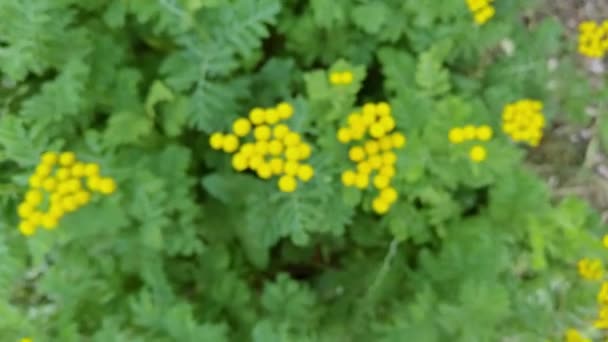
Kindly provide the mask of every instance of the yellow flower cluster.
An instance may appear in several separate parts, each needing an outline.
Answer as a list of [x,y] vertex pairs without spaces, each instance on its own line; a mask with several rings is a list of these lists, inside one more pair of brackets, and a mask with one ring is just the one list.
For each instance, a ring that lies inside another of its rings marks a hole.
[[25,337],[27,338],[23,338],[19,341],[22,342],[32,342],[34,341],[30,338],[29,338]]
[[571,328],[566,331],[565,336],[565,342],[592,342],[592,340],[583,336],[578,330],[574,329]]
[[[211,135],[210,144],[213,149],[233,154],[232,165],[235,170],[241,172],[248,170],[255,171],[258,177],[262,179],[268,179],[279,175],[278,186],[282,192],[294,192],[297,187],[297,179],[307,183],[314,175],[314,169],[309,164],[301,163],[310,157],[312,151],[311,146],[304,142],[299,134],[290,130],[288,126],[281,122],[290,118],[295,111],[289,103],[282,103],[273,108],[255,108],[250,111],[249,118],[239,118],[233,122],[232,133],[226,134],[218,132]],[[247,137],[251,132],[255,141],[241,144],[239,139]]]
[[524,99],[508,105],[504,107],[502,118],[502,127],[504,132],[511,137],[514,142],[526,142],[530,145],[535,147],[539,145],[543,135],[543,129],[545,125],[545,119],[542,112],[543,106],[542,102],[528,99]]
[[467,4],[471,12],[474,16],[475,22],[479,25],[485,24],[488,21],[495,15],[495,9],[491,3],[494,0],[467,0]]
[[[480,141],[485,142],[490,140],[493,136],[493,131],[491,127],[487,125],[476,126],[472,125],[467,125],[463,127],[454,127],[449,131],[448,136],[449,141],[453,144],[459,144],[470,141]],[[474,145],[469,152],[469,158],[473,161],[478,163],[484,161],[487,157],[487,151],[485,147],[481,145]]]
[[[101,177],[99,164],[93,163],[84,163],[77,160],[74,152],[65,152],[58,154],[54,152],[47,152],[42,155],[41,160],[34,173],[29,180],[30,188],[27,192],[23,201],[18,207],[18,214],[21,219],[19,229],[23,235],[29,236],[34,234],[39,226],[50,230],[55,229],[63,216],[80,208],[89,203],[93,192],[109,195],[115,192],[116,186],[114,179]],[[41,211],[40,207],[46,207],[46,211]],[[85,180],[87,185],[82,185]]]
[[350,71],[337,72],[333,71],[335,72],[331,72],[329,76],[329,80],[332,85],[348,85],[352,83],[354,78],[353,73]]
[[[406,138],[403,134],[393,131],[396,126],[395,121],[391,114],[391,106],[387,103],[381,102],[376,104],[368,103],[363,106],[361,111],[350,114],[347,120],[349,126],[338,129],[337,138],[343,144],[366,139],[361,145],[352,146],[349,151],[349,159],[356,163],[356,170],[347,170],[342,173],[342,183],[348,187],[356,187],[360,189],[368,188],[371,178],[374,187],[379,191],[379,195],[373,200],[372,205],[374,211],[379,214],[384,214],[388,212],[391,206],[397,199],[398,193],[391,185],[391,181],[396,172],[395,165],[398,159],[393,149],[399,149],[404,147],[406,143]],[[368,139],[365,134],[369,135]]]
[[608,50],[608,20],[599,25],[593,21],[584,21],[579,26],[579,40],[578,51],[583,55],[593,58],[602,58]]
[[597,296],[597,301],[599,306],[599,310],[598,319],[594,323],[595,328],[602,329],[608,329],[608,282],[604,281],[602,284]]
[[600,280],[603,276],[603,271],[604,273],[603,266],[601,260],[597,259],[592,259],[584,258],[579,261],[577,265],[578,267],[578,271],[581,277],[588,280]]

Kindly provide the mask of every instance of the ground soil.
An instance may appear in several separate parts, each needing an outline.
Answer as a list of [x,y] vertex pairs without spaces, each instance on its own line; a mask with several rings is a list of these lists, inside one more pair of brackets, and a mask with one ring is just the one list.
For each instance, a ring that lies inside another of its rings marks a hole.
[[[608,223],[608,155],[600,146],[596,130],[595,123],[600,115],[608,115],[590,106],[587,110],[590,117],[590,123],[585,126],[577,126],[558,122],[548,130],[542,144],[538,149],[531,151],[528,161],[531,167],[535,169],[544,177],[552,188],[556,197],[573,196],[579,196],[589,200],[592,205],[602,212],[602,216]],[[575,41],[578,34],[578,26],[581,21],[590,20],[601,22],[608,19],[608,0],[545,0],[545,4],[541,7],[539,16],[554,16],[560,19],[566,27],[566,40]],[[606,59],[602,60],[598,59],[593,60],[578,56],[578,62],[581,68],[589,77],[589,82],[595,86],[608,86],[608,64]]]

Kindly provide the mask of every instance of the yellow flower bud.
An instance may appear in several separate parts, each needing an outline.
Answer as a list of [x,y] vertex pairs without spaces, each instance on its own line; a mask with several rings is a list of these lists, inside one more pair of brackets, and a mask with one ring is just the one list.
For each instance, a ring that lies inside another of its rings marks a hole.
[[351,141],[352,137],[351,135],[351,131],[347,128],[340,128],[337,133],[337,137],[338,141],[344,144],[345,144]]
[[49,166],[52,166],[57,163],[58,157],[57,153],[53,152],[46,152],[42,154],[41,158],[41,162]]
[[369,174],[361,173],[357,173],[356,175],[355,182],[355,186],[360,189],[366,189],[369,185]]
[[281,140],[285,138],[286,136],[290,131],[288,126],[284,124],[280,124],[276,126],[275,126],[273,130],[273,136],[277,139]]
[[491,139],[493,134],[492,128],[491,127],[486,125],[483,125],[476,128],[476,136],[478,140],[483,141],[487,141]]
[[290,193],[295,191],[297,187],[297,183],[296,179],[292,176],[288,175],[281,176],[278,182],[278,186],[281,192]]
[[265,113],[264,109],[260,108],[255,108],[250,111],[249,116],[250,121],[255,125],[259,125],[264,123],[265,119]]
[[396,201],[398,197],[398,193],[395,189],[391,187],[386,187],[388,188],[385,188],[381,191],[380,196],[384,201],[390,205]]
[[117,186],[116,185],[115,181],[111,178],[102,178],[99,187],[99,191],[103,194],[109,195],[115,192]]
[[372,208],[374,212],[380,215],[386,214],[389,210],[390,209],[390,205],[380,197],[376,197],[372,202]]
[[36,175],[32,175],[29,179],[29,184],[32,188],[36,189],[41,187],[42,183],[42,179],[40,176]]
[[100,168],[98,164],[94,163],[89,163],[85,165],[85,170],[84,174],[88,177],[91,177],[98,176],[100,172]]
[[477,145],[473,147],[472,147],[469,154],[471,160],[475,162],[481,162],[485,160],[487,156],[487,152],[485,148],[483,146]]
[[373,183],[376,188],[380,190],[387,188],[389,186],[390,180],[389,178],[379,174],[374,177]]
[[72,152],[64,152],[59,155],[59,161],[60,165],[65,166],[71,166],[76,160],[76,155]]
[[269,146],[268,151],[271,155],[276,156],[280,155],[283,151],[283,145],[281,141],[279,140],[272,140],[269,142]]
[[286,161],[284,165],[284,173],[287,175],[291,176],[295,176],[297,173],[299,168],[299,164],[295,161]]
[[289,147],[290,146],[294,146],[298,145],[301,141],[301,138],[299,134],[294,132],[289,132],[285,137],[285,145]]
[[305,143],[301,143],[298,147],[299,157],[299,159],[303,160],[308,158],[311,156],[312,152],[311,146]]
[[29,217],[34,211],[34,206],[26,202],[19,204],[17,211],[20,218],[24,219]]
[[223,148],[224,144],[224,136],[222,133],[216,132],[211,135],[209,143],[213,150],[220,150]]
[[270,139],[272,133],[270,127],[266,125],[260,125],[254,129],[254,137],[259,141],[266,141]]
[[314,175],[314,169],[309,165],[305,164],[300,166],[299,166],[297,174],[298,178],[304,182],[308,182]]
[[343,184],[348,187],[355,185],[357,175],[356,174],[356,173],[350,170],[347,170],[342,173],[341,179]]
[[280,115],[279,111],[276,109],[267,109],[265,112],[265,122],[270,125],[273,125],[280,121],[281,118]]
[[29,204],[30,206],[34,207],[38,205],[42,202],[42,194],[40,191],[36,190],[31,190],[26,193],[25,198],[25,202]]
[[246,170],[249,162],[248,157],[241,153],[238,153],[233,155],[232,160],[232,165],[235,170],[240,172]]
[[236,120],[235,120],[233,124],[232,129],[234,134],[239,137],[243,137],[247,135],[251,130],[251,125],[250,121],[244,118],[240,118]]
[[406,136],[401,133],[393,133],[390,138],[392,141],[392,146],[398,149],[404,148],[407,143],[407,141]]
[[236,151],[238,149],[239,145],[239,141],[237,137],[235,135],[231,134],[227,134],[224,138],[223,151],[227,153],[231,153]]
[[36,226],[30,222],[28,221],[22,221],[19,225],[19,229],[21,233],[25,236],[31,236],[35,233],[36,229]]
[[370,126],[369,131],[370,136],[371,136],[377,139],[383,137],[386,133],[386,131],[383,125],[379,123],[375,123]]
[[349,151],[349,157],[352,161],[357,162],[362,161],[364,158],[365,160],[365,152],[363,148],[359,146],[353,146]]
[[270,164],[268,163],[264,163],[260,164],[256,171],[258,176],[263,179],[268,179],[272,177],[272,169]]
[[272,158],[269,163],[271,168],[274,175],[278,175],[283,173],[284,169],[284,162],[282,159],[278,158]]
[[277,107],[277,110],[279,114],[279,117],[284,120],[288,119],[293,115],[294,111],[294,109],[292,105],[286,102],[282,102],[284,103],[280,103]]
[[300,155],[298,147],[294,146],[290,147],[288,147],[285,152],[285,156],[287,160],[294,161],[300,160],[299,159]]
[[387,103],[385,102],[381,102],[376,104],[375,112],[380,116],[382,117],[391,115],[391,106]]
[[52,178],[48,178],[46,179],[45,179],[42,186],[46,191],[51,192],[57,187],[57,183],[56,179]]

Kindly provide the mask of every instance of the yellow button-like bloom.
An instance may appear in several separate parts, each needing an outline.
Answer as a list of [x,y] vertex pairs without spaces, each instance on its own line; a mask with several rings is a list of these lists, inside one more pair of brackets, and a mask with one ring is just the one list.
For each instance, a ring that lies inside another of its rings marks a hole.
[[251,124],[249,120],[242,118],[236,120],[233,124],[233,130],[234,134],[240,137],[244,137],[245,136],[251,131]]
[[397,199],[398,198],[398,194],[396,190],[395,189],[391,187],[386,187],[388,188],[385,188],[381,191],[380,196],[385,202],[390,204],[394,203]]
[[271,128],[269,126],[265,125],[261,125],[261,126],[256,127],[254,131],[254,138],[259,141],[266,141],[270,139],[272,134]]
[[341,178],[343,185],[350,187],[355,185],[356,181],[357,174],[353,171],[352,170],[348,170],[343,172]]
[[346,71],[342,72],[331,72],[329,75],[329,82],[333,85],[348,85],[352,83],[354,79],[354,74],[350,71]]
[[480,145],[477,145],[472,147],[469,153],[469,156],[471,160],[478,163],[484,161],[487,157],[487,153],[486,148]]
[[565,338],[565,342],[591,342],[591,339],[587,338],[583,335],[582,335],[578,330],[571,328],[566,331],[564,338]]
[[467,4],[470,10],[474,17],[475,22],[479,25],[485,24],[490,19],[495,15],[495,9],[491,4],[492,0],[466,0]]
[[579,37],[578,50],[580,54],[592,58],[602,58],[608,50],[608,20],[599,25],[595,22],[591,21],[585,21],[580,23],[579,28]]
[[264,109],[260,108],[255,108],[250,111],[249,116],[250,121],[255,125],[259,125],[264,123],[265,119],[265,113]]
[[542,102],[533,100],[524,99],[508,105],[504,107],[502,116],[503,122],[503,130],[513,141],[526,143],[532,146],[538,146],[542,138],[545,121],[542,111],[543,106]]
[[292,176],[288,175],[283,175],[279,180],[278,184],[280,191],[288,193],[294,192],[295,191],[297,187],[297,183],[296,179]]
[[372,202],[372,207],[374,211],[375,212],[380,215],[386,214],[389,210],[390,208],[390,204],[385,201],[382,197],[376,197]]
[[297,175],[299,179],[305,182],[307,182],[312,178],[314,174],[314,170],[310,165],[304,164],[305,165],[300,165],[297,172]]
[[[91,193],[82,189],[85,180],[92,191],[107,195],[114,193],[116,189],[116,182],[111,177],[103,178],[99,176],[99,165],[92,163],[85,164],[77,160],[75,153],[69,151],[58,154],[54,152],[47,152],[42,155],[34,174],[30,180],[30,189],[25,195],[22,203],[18,205],[17,212],[20,218],[19,229],[23,235],[32,236],[40,226],[48,230],[57,228],[63,216],[67,213],[75,211],[90,202]],[[31,182],[32,178],[36,179],[36,182]]]
[[213,133],[210,138],[210,145],[213,149],[217,150],[221,150],[223,148],[224,140],[224,135],[221,133]]
[[224,136],[223,147],[223,151],[227,153],[231,153],[236,151],[238,149],[239,145],[239,140],[236,135],[230,134],[228,134]]
[[583,258],[577,264],[579,275],[583,278],[587,280],[600,280],[603,276],[603,266],[601,260],[597,259],[593,259]]
[[279,113],[279,117],[284,120],[288,119],[293,115],[294,111],[294,109],[292,105],[286,102],[281,102],[277,107],[277,112]]

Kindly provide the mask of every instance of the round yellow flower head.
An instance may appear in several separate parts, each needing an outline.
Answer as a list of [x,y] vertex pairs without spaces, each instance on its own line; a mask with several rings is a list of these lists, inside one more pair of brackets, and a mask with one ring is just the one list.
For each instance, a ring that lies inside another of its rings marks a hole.
[[224,142],[224,135],[221,133],[213,133],[210,138],[210,146],[215,150],[220,150],[223,148]]
[[297,183],[296,179],[292,176],[288,175],[281,176],[278,182],[278,186],[281,192],[290,193],[295,191],[297,187]]
[[280,118],[284,120],[288,119],[293,115],[294,111],[294,109],[292,105],[286,102],[282,102],[284,103],[280,103],[277,107],[277,111],[279,115]]
[[343,184],[344,185],[348,187],[353,186],[355,185],[357,177],[357,175],[354,171],[350,170],[349,170],[342,172],[341,180]]
[[265,113],[264,109],[260,108],[255,108],[250,111],[249,116],[250,121],[255,125],[259,125],[264,123],[265,119]]
[[237,137],[232,134],[228,134],[224,136],[223,149],[224,152],[229,153],[235,152],[238,149],[239,145],[239,141]]
[[374,211],[375,212],[380,215],[386,214],[389,210],[390,206],[382,197],[376,197],[372,202],[372,207]]
[[251,124],[249,120],[242,118],[238,118],[233,124],[233,133],[239,137],[243,137],[247,135],[251,130]]
[[75,154],[72,152],[64,152],[59,155],[59,163],[63,166],[69,166],[73,164],[75,162],[76,158]]
[[482,146],[478,145],[472,147],[470,151],[469,156],[471,160],[478,163],[484,161],[487,157],[487,153],[486,149]]

